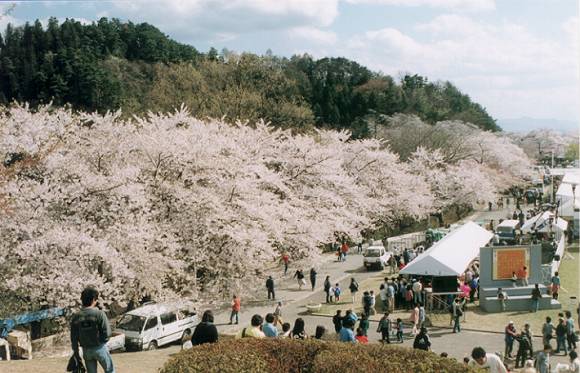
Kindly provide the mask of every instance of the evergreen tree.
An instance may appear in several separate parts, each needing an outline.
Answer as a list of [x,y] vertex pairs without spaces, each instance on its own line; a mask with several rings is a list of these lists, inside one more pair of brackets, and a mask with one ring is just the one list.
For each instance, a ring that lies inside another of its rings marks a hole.
[[88,26],[69,18],[60,24],[53,16],[44,29],[39,20],[19,27],[7,26],[4,35],[0,35],[0,104],[15,100],[29,102],[32,106],[52,102],[56,104],[70,104],[75,108],[100,111],[115,110],[120,107],[128,109],[128,115],[141,113],[149,110],[168,111],[185,103],[200,116],[225,117],[230,121],[264,119],[278,126],[306,130],[313,125],[351,130],[353,137],[372,136],[374,127],[383,116],[398,113],[415,114],[428,123],[456,119],[472,122],[482,128],[495,131],[499,128],[483,107],[473,101],[449,82],[429,82],[427,78],[416,74],[407,74],[398,83],[391,77],[375,73],[353,61],[343,58],[324,58],[316,60],[307,54],[285,58],[274,56],[270,49],[262,56],[246,53],[239,54],[224,49],[221,54],[213,47],[203,56],[194,48],[172,40],[152,25],[102,18]]

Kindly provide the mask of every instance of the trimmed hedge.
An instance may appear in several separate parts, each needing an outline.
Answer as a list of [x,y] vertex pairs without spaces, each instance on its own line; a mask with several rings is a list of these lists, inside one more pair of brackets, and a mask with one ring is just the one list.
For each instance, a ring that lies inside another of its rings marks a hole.
[[161,373],[223,372],[281,373],[299,372],[308,373],[366,372],[411,373],[459,373],[474,372],[453,359],[442,358],[433,353],[396,346],[378,344],[358,345],[335,342],[323,342],[315,340],[300,341],[287,339],[257,339],[250,338],[241,340],[227,340],[195,347],[178,353],[166,363]]

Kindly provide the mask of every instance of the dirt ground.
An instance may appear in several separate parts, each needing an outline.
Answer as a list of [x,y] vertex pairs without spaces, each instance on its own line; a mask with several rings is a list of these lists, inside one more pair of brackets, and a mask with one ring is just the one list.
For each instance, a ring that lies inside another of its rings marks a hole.
[[[180,346],[173,345],[166,348],[161,348],[155,351],[138,352],[130,353],[116,353],[112,355],[116,371],[120,373],[156,373],[172,355],[180,351]],[[29,373],[33,372],[60,373],[65,372],[69,357],[59,357],[57,358],[47,358],[32,360],[16,360],[7,362],[5,361],[0,362],[0,373]]]

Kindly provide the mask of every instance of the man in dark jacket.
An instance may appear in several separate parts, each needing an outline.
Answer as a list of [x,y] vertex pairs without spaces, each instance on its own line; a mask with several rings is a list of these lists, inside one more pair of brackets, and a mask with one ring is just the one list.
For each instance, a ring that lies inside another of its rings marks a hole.
[[312,291],[314,291],[316,283],[316,279],[317,273],[315,269],[316,268],[311,268],[310,273],[310,281],[311,283]]
[[266,282],[266,286],[268,293],[268,299],[271,300],[269,299],[275,300],[274,281],[272,277],[273,276],[269,276]]
[[88,373],[97,373],[97,361],[106,373],[115,373],[112,359],[106,344],[111,335],[111,329],[107,317],[104,312],[97,308],[97,302],[99,293],[94,287],[86,287],[81,294],[81,299],[83,308],[72,316],[70,327],[71,329],[70,336],[72,349],[76,358],[80,357],[79,346],[83,348],[83,356]]
[[381,342],[390,344],[391,322],[389,318],[389,313],[385,311],[384,315],[379,322],[378,329],[377,327],[377,332],[381,332]]
[[333,317],[333,323],[337,334],[339,333],[342,327],[343,318],[341,312],[341,310],[337,310],[335,315]]
[[202,321],[197,325],[191,338],[192,345],[198,345],[206,343],[214,343],[218,341],[218,332],[216,326],[212,323],[214,323],[214,318],[213,314],[211,310],[206,310],[202,317]]
[[370,314],[370,312],[372,304],[372,299],[368,291],[366,291],[363,293],[363,297],[362,299],[364,312],[368,317]]
[[428,334],[427,328],[423,327],[421,327],[420,331],[415,338],[413,346],[414,349],[421,349],[426,351],[430,350],[431,345],[430,338]]
[[331,297],[330,290],[332,286],[330,280],[329,276],[327,276],[324,283],[324,291],[326,295],[326,303],[330,303]]
[[537,312],[539,308],[539,303],[542,296],[540,289],[538,284],[535,284],[535,286],[532,290],[531,295],[531,312]]
[[529,358],[533,356],[533,351],[531,346],[532,346],[530,338],[526,332],[522,332],[516,339],[519,343],[519,345],[516,357],[515,368],[522,367],[524,366],[525,361]]

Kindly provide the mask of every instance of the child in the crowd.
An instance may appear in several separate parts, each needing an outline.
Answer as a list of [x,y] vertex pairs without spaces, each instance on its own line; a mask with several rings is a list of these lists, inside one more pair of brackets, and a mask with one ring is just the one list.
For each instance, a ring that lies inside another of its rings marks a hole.
[[338,283],[336,283],[334,289],[335,301],[338,302],[340,301],[341,290]]
[[510,280],[511,280],[513,288],[514,287],[518,286],[517,285],[518,277],[517,278],[516,272],[512,272],[512,276]]
[[365,334],[363,329],[359,327],[358,329],[357,327],[357,334],[355,337],[358,343],[364,344],[368,344],[368,338]]
[[278,337],[283,338],[289,338],[290,333],[291,329],[291,324],[287,322],[286,322],[282,324],[282,334]]
[[368,317],[368,315],[363,313],[359,322],[359,328],[363,330],[365,336],[367,336],[368,331],[370,324]]
[[397,334],[396,332],[397,339],[399,343],[403,343],[403,323],[401,318],[397,318]]

